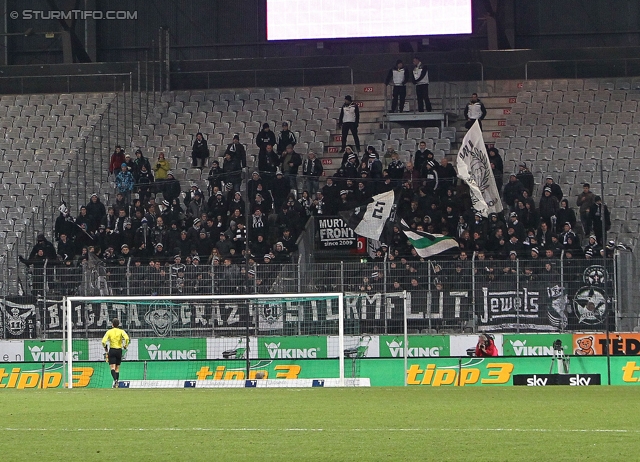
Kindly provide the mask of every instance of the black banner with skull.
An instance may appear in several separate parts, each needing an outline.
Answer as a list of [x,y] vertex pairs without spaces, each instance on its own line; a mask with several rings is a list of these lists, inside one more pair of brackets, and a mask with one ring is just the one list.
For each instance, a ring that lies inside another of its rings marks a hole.
[[9,339],[23,339],[36,338],[37,334],[37,315],[39,311],[37,308],[37,298],[29,296],[21,296],[16,297],[0,299],[0,338]]

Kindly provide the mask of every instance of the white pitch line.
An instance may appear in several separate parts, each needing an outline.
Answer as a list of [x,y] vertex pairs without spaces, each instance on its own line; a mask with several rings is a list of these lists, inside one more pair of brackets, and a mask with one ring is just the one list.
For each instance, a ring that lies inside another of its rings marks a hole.
[[299,428],[202,428],[198,427],[188,428],[169,427],[165,428],[20,428],[4,427],[0,431],[17,431],[26,432],[30,431],[75,432],[119,431],[162,432],[170,432],[174,431],[183,432],[292,432],[343,432],[347,431],[356,432],[461,432],[515,432],[548,433],[607,433],[636,434],[640,433],[640,429],[572,429],[524,428],[353,428],[347,429]]

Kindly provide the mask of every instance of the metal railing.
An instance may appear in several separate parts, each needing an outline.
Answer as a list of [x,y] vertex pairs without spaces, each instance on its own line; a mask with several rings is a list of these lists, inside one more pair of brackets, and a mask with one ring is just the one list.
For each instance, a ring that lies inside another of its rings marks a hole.
[[[581,78],[602,78],[602,68],[609,63],[611,64],[607,69],[607,75],[621,74],[620,77],[629,77],[638,75],[640,68],[640,58],[612,58],[608,59],[581,59],[559,60],[532,60],[525,63],[524,70],[524,76],[525,80],[532,78],[572,78],[576,79]],[[535,66],[544,67],[544,74],[539,77],[530,77],[530,68]]]
[[[405,289],[410,293],[409,316],[409,333],[504,332],[559,332],[633,329],[638,323],[638,310],[621,307],[618,301],[624,299],[615,268],[624,262],[626,252],[616,251],[613,259],[575,259],[566,257],[530,259],[493,257],[485,252],[470,253],[467,259],[416,260],[411,257],[390,257],[367,263],[342,261],[301,265],[270,263],[257,258],[248,265],[224,261],[213,253],[196,266],[188,255],[182,262],[165,256],[127,257],[106,264],[95,258],[37,263],[31,266],[27,298],[4,293],[3,311],[8,309],[8,302],[34,306],[31,315],[42,326],[39,335],[46,337],[60,327],[47,309],[67,295],[106,296],[153,296],[218,294],[223,295],[245,294],[342,292],[346,294],[359,294],[357,305],[345,307],[346,317],[358,325],[358,332],[373,334],[394,334],[402,331],[403,313],[393,300]],[[5,328],[0,337],[12,338]]]
[[46,80],[46,91],[52,93],[81,93],[117,92],[120,87],[121,78],[130,79],[133,73],[130,72],[126,73],[107,73],[46,75],[16,76],[0,76],[0,82],[3,94],[19,94],[42,93],[43,83],[39,80]]
[[[449,81],[455,79],[451,76],[470,73],[469,74],[475,77],[474,79],[457,77],[455,80],[479,80],[484,85],[484,66],[482,62],[476,61],[469,61],[471,62],[447,63],[430,63],[429,65],[430,77],[435,81]],[[472,68],[477,67],[477,70]]]
[[[437,85],[442,87],[441,95],[434,97],[430,95],[429,99],[433,105],[435,103],[440,105],[440,111],[434,109],[434,113],[442,112],[444,114],[450,114],[461,115],[460,96],[457,83],[453,82],[435,82],[433,86]],[[407,91],[407,98],[404,103],[411,102],[412,110],[406,111],[402,111],[408,114],[414,114],[418,113],[418,101],[416,92],[415,91],[410,94]],[[391,110],[391,99],[389,95],[389,88],[392,85],[384,85],[384,115],[386,116]],[[412,100],[408,100],[410,95]]]
[[[192,71],[174,71],[170,72],[175,89],[180,89],[185,85],[181,85],[181,76],[205,76],[203,79],[189,77],[189,85],[185,87],[190,89],[197,88],[235,88],[244,86],[248,87],[275,86],[274,81],[287,82],[287,86],[305,86],[326,84],[326,78],[319,79],[317,74],[328,71],[332,73],[336,71],[342,71],[336,76],[332,76],[331,80],[336,84],[354,84],[354,70],[348,66],[328,66],[324,67],[300,67],[276,69],[232,70]],[[246,80],[243,75],[247,76]]]

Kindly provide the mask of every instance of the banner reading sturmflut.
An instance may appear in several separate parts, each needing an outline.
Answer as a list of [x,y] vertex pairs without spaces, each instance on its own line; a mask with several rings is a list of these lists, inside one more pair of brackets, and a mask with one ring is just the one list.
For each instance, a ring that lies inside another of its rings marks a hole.
[[475,210],[481,213],[483,217],[487,217],[491,213],[498,213],[502,212],[503,208],[498,190],[491,170],[489,158],[484,143],[482,132],[477,121],[467,133],[464,138],[457,157],[457,165],[458,177],[467,183],[469,187],[473,206]]

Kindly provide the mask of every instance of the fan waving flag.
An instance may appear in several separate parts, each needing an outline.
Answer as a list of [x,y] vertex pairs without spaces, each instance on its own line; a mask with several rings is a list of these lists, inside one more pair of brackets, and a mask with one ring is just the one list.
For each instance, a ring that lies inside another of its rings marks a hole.
[[440,234],[432,234],[421,231],[414,231],[409,228],[404,220],[401,221],[403,232],[411,242],[419,256],[425,258],[439,254],[449,249],[458,247],[458,243],[454,238]]
[[358,207],[352,210],[340,212],[340,214],[347,223],[349,227],[353,229],[355,233],[361,236],[376,240],[379,240],[383,231],[387,220],[391,214],[395,199],[395,195],[394,191],[390,191],[374,196],[369,203]]
[[491,169],[490,163],[479,124],[475,122],[463,139],[457,158],[456,166],[459,178],[469,185],[473,208],[486,218],[491,213],[501,213],[503,208],[498,190]]

